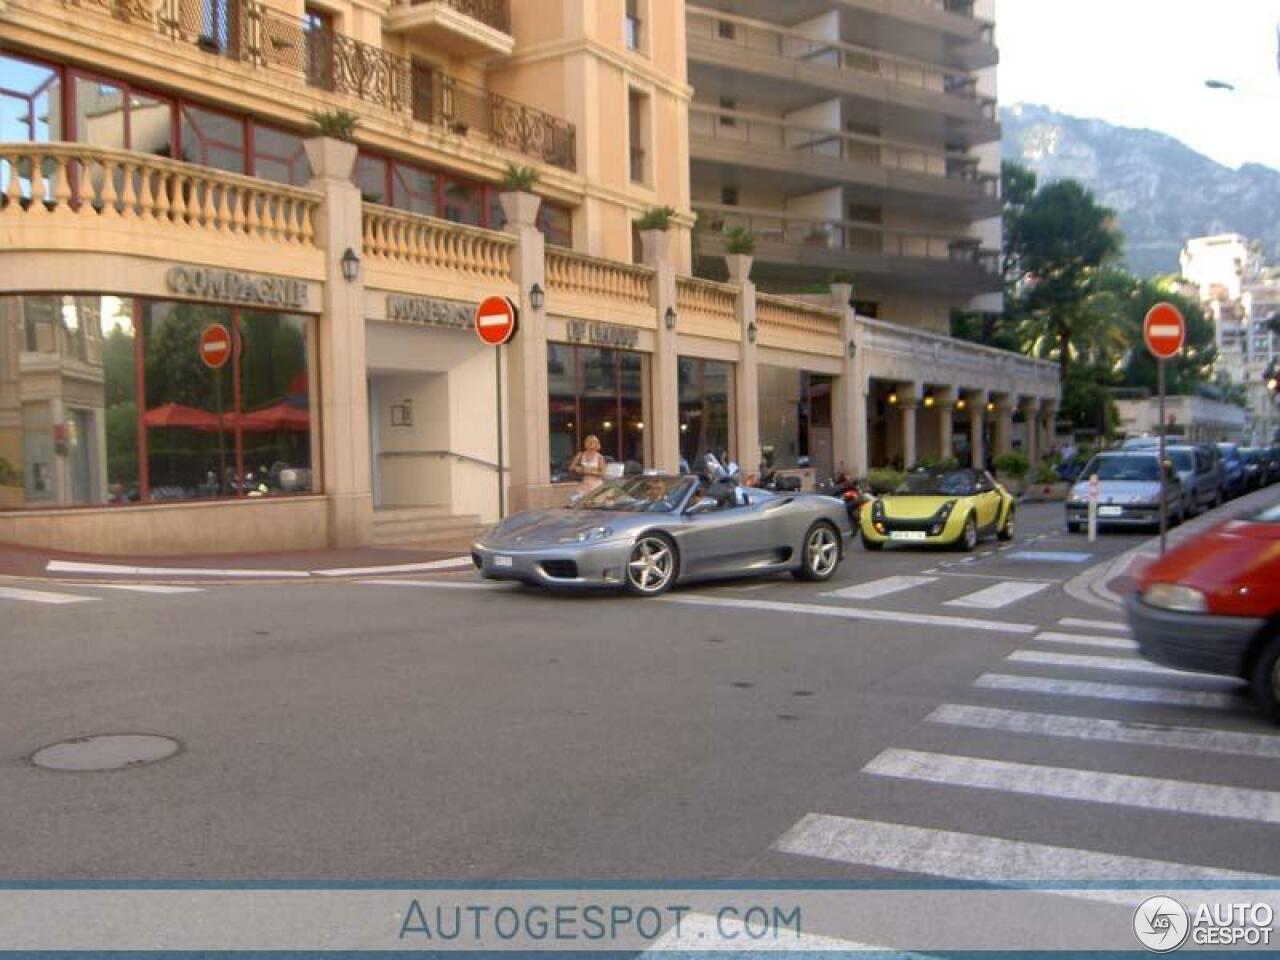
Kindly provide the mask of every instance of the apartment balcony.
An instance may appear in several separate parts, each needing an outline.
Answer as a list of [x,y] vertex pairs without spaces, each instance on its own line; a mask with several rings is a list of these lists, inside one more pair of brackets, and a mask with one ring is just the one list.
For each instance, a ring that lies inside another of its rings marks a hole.
[[976,219],[1000,215],[998,175],[979,171],[976,158],[964,152],[933,149],[889,138],[868,136],[794,124],[777,118],[694,103],[690,108],[690,148],[697,182],[701,166],[735,168],[738,181],[745,185],[753,175],[762,182],[791,195],[834,186],[846,186],[852,198],[862,191],[870,191],[869,202],[888,194],[896,206],[933,211],[941,208],[959,218]]
[[[302,82],[314,89],[357,99],[402,118],[445,127],[455,133],[483,138],[487,143],[569,171],[577,170],[575,126],[566,120],[435,71],[421,71],[408,58],[281,13],[257,0],[60,0],[63,8],[92,10],[174,42],[260,71],[265,81]],[[491,12],[494,18],[506,17],[506,3],[459,0],[454,5],[435,0],[429,5]]]
[[704,81],[699,72],[734,74],[736,91],[742,99],[787,111],[811,104],[817,96],[844,97],[856,113],[873,116],[883,115],[885,106],[899,110],[912,128],[927,130],[946,142],[961,141],[971,146],[1000,139],[995,98],[978,95],[975,78],[967,72],[840,41],[818,39],[768,22],[701,7],[687,7],[687,41],[692,83],[701,91],[717,84]]
[[723,270],[718,260],[726,251],[726,231],[743,227],[756,237],[754,278],[788,288],[823,282],[834,272],[848,272],[875,289],[970,296],[1001,290],[999,250],[983,250],[977,237],[897,228],[867,222],[808,218],[770,211],[722,205],[694,205],[699,218],[696,248],[699,271],[714,276]]
[[494,56],[509,56],[514,48],[514,40],[510,33],[509,0],[397,0],[385,20],[386,33],[404,35],[423,42],[444,53],[463,59]]

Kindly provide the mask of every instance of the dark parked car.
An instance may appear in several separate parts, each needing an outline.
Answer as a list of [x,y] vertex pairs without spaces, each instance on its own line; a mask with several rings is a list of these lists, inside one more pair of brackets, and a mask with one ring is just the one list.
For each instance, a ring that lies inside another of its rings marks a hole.
[[1187,516],[1193,516],[1216,505],[1219,501],[1218,474],[1209,458],[1198,447],[1178,445],[1166,447],[1166,459],[1170,461],[1182,484],[1184,511]]
[[1218,443],[1217,447],[1222,454],[1226,483],[1226,497],[1236,497],[1245,492],[1245,477],[1244,464],[1240,454],[1240,449],[1238,445],[1233,443]]
[[1246,491],[1260,489],[1267,485],[1269,472],[1268,465],[1262,451],[1258,448],[1241,448],[1240,453],[1244,475],[1244,487]]
[[1218,498],[1214,506],[1219,505],[1228,498],[1227,488],[1226,469],[1221,450],[1213,443],[1196,444],[1198,448],[1210,462],[1217,478]]

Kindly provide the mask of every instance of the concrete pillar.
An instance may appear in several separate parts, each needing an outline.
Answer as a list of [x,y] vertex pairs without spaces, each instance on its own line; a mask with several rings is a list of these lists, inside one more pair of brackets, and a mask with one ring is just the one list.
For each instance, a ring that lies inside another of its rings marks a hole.
[[867,395],[862,370],[862,360],[859,356],[860,338],[856,314],[850,305],[853,289],[852,284],[836,283],[831,285],[832,306],[844,312],[841,322],[842,369],[835,383],[835,393],[833,405],[833,451],[836,468],[854,477],[865,476],[867,469]]
[[[652,447],[653,466],[666,473],[678,473],[680,457],[679,442],[678,344],[676,305],[676,265],[672,252],[674,234],[668,231],[652,230],[641,233],[644,262],[655,270],[651,301],[657,317],[655,343],[651,364],[651,417],[650,432]],[[667,310],[673,311],[675,325],[668,329]]]
[[1024,418],[1026,441],[1026,446],[1024,452],[1030,464],[1034,467],[1040,461],[1040,437],[1039,402],[1037,398],[1032,397],[1023,399],[1020,403],[1020,410]]
[[736,305],[736,311],[740,332],[738,361],[735,367],[735,427],[738,462],[744,476],[758,473],[761,463],[759,424],[759,398],[756,339],[756,286],[748,279],[744,279]]
[[999,395],[995,399],[993,442],[995,457],[1012,452],[1012,424],[1013,408],[1011,398],[1007,395]]
[[898,386],[899,401],[897,405],[900,413],[902,430],[902,457],[904,468],[910,470],[917,462],[916,434],[916,416],[919,405],[918,389],[916,383],[903,383]]
[[506,399],[510,474],[508,510],[519,511],[537,501],[533,489],[550,483],[548,362],[545,311],[533,308],[530,292],[535,285],[546,290],[544,237],[535,224],[540,201],[532,194],[503,194],[507,220],[504,230],[515,237],[516,245],[512,253],[512,275],[516,286],[515,299],[520,311],[520,326],[514,338],[504,348],[508,383]]
[[336,548],[369,543],[372,519],[371,475],[363,272],[352,282],[343,277],[342,258],[348,249],[362,258],[362,197],[351,178],[356,156],[356,145],[330,138],[315,138],[304,142],[313,175],[309,187],[324,194],[317,222],[317,238],[325,254],[324,297],[318,331],[320,381],[323,485],[327,500],[329,543]]
[[937,432],[938,438],[937,451],[938,459],[946,459],[952,456],[953,413],[955,406],[955,394],[953,389],[938,390],[935,395],[934,408],[936,412],[938,428]]
[[971,459],[970,465],[975,469],[984,469],[986,457],[984,438],[984,426],[986,395],[984,391],[969,391],[965,397],[969,418],[969,432]]
[[1040,413],[1037,419],[1037,428],[1041,431],[1039,449],[1043,457],[1056,446],[1056,434],[1055,429],[1057,404],[1051,399],[1041,399],[1040,404]]

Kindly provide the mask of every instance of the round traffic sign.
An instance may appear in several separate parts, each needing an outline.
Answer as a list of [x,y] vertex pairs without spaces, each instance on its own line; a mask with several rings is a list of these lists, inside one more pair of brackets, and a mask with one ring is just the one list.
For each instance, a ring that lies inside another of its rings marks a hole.
[[199,355],[204,364],[212,369],[219,369],[225,365],[231,354],[232,337],[230,333],[224,325],[216,323],[205,327],[200,336],[199,347]]
[[1172,303],[1161,302],[1154,305],[1145,316],[1143,326],[1144,339],[1151,354],[1160,359],[1168,359],[1181,351],[1185,337],[1185,322],[1181,313]]
[[475,311],[474,328],[477,335],[486,345],[498,346],[507,342],[514,336],[517,327],[518,309],[510,298],[503,296],[490,296],[481,301]]

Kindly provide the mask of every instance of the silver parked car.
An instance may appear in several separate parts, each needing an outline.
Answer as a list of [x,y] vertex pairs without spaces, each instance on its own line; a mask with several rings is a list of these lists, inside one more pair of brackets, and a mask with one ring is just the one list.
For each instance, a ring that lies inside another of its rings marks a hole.
[[641,596],[659,596],[677,583],[787,571],[804,580],[829,580],[843,558],[852,531],[845,504],[834,498],[815,494],[775,493],[727,482],[711,483],[694,476],[640,475],[607,482],[568,507],[518,513],[484,532],[473,544],[472,561],[485,578],[559,587],[616,587]]
[[1166,446],[1166,456],[1181,482],[1183,491],[1183,510],[1186,516],[1193,516],[1213,507],[1219,502],[1218,474],[1213,463],[1199,447],[1187,445]]
[[[1066,501],[1066,524],[1069,531],[1077,532],[1087,523],[1089,478],[1096,474],[1099,481],[1099,491],[1097,516],[1099,526],[1158,526],[1161,485],[1157,451],[1142,449],[1126,449],[1103,452],[1090,459]],[[1182,485],[1176,474],[1166,464],[1165,497],[1166,514],[1171,524],[1180,523],[1185,517]]]

